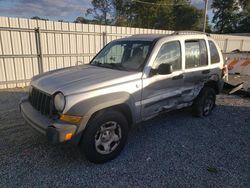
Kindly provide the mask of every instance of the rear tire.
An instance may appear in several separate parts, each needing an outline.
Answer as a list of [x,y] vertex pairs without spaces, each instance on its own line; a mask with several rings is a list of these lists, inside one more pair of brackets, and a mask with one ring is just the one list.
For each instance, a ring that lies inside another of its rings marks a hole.
[[88,160],[94,163],[103,163],[113,159],[121,152],[124,147],[126,143],[128,132],[128,124],[127,120],[122,113],[112,110],[108,110],[97,114],[94,118],[90,120],[84,133],[80,143],[80,147],[83,152]]
[[196,99],[195,100],[193,104],[193,112],[195,116],[200,117],[205,117],[209,115],[215,106],[216,97],[216,93],[214,89],[210,87],[206,87],[206,85],[200,92]]

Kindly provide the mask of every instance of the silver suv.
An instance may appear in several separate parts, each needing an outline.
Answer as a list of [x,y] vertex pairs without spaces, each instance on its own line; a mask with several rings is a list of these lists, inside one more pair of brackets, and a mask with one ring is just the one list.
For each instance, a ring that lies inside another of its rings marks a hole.
[[191,106],[195,115],[201,117],[209,115],[215,105],[216,94],[220,92],[223,85],[223,58],[221,52],[213,39],[205,34],[181,33],[176,33],[171,35],[138,35],[113,41],[104,47],[92,60],[89,64],[57,70],[34,76],[30,84],[29,95],[20,102],[20,110],[25,120],[35,129],[47,136],[48,140],[53,143],[58,143],[69,141],[78,144],[88,160],[97,163],[105,162],[112,159],[118,155],[124,147],[129,130],[133,125],[151,118],[160,113]]

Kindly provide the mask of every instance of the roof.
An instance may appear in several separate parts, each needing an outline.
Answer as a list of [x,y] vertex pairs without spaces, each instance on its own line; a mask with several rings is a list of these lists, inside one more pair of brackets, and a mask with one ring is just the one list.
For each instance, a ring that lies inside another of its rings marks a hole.
[[139,34],[133,35],[125,39],[126,40],[136,40],[153,41],[164,37],[179,36],[185,36],[189,35],[187,36],[193,35],[197,36],[198,35],[203,36],[205,35],[209,37],[211,36],[207,33],[202,32],[198,31],[177,31],[170,34]]
[[133,35],[127,38],[131,39],[144,40],[152,41],[156,39],[158,39],[163,37],[172,36],[169,34],[136,34],[138,35]]
[[150,41],[158,40],[165,37],[182,36],[191,36],[189,35],[198,36],[204,36],[204,35],[208,37],[208,38],[212,38],[210,36],[210,34],[204,32],[196,31],[190,31],[186,30],[188,31],[178,31],[174,32],[171,34],[138,34],[130,36],[126,38],[121,38],[116,41],[118,41],[122,40],[123,41],[133,40]]

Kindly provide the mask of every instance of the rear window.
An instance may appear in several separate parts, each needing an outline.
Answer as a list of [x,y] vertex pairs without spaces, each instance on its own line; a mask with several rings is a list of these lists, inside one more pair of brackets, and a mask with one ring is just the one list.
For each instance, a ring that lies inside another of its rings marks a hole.
[[211,60],[211,64],[219,63],[220,61],[220,59],[218,51],[213,41],[209,41],[210,54]]

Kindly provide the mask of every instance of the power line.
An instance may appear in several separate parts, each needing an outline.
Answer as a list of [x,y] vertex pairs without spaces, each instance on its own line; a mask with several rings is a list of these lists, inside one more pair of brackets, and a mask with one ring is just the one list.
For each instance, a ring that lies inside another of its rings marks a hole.
[[138,3],[151,5],[160,6],[169,6],[184,5],[188,5],[189,2],[190,4],[190,0],[187,0],[187,3],[179,3],[175,4],[171,3],[173,4],[161,3],[155,3],[147,2],[139,0],[130,0],[133,2],[137,2]]

